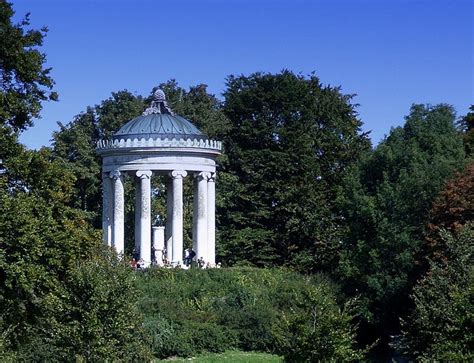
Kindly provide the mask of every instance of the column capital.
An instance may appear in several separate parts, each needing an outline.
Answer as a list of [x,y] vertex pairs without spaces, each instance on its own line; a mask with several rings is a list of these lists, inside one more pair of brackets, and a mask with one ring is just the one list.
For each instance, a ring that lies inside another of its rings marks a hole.
[[187,172],[184,170],[173,170],[170,174],[170,176],[174,179],[181,179],[187,176]]
[[116,180],[122,177],[122,173],[118,170],[113,170],[115,171],[110,172],[109,177],[112,179]]
[[140,170],[136,172],[136,176],[141,179],[150,179],[152,175],[152,171],[148,170]]
[[211,178],[211,173],[209,172],[196,172],[194,175],[194,176],[198,181],[205,180],[207,181],[208,180]]
[[216,181],[217,173],[215,172],[211,172],[209,173],[210,175],[208,179],[209,182],[214,182]]

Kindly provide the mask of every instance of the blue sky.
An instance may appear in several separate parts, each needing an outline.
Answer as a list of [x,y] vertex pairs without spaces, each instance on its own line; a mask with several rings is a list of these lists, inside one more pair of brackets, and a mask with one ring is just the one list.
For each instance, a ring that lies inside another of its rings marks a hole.
[[41,119],[36,121],[34,127],[23,133],[20,140],[32,149],[49,144],[52,132],[57,129],[57,120],[66,123],[88,106],[97,104],[110,96],[111,92],[125,89],[146,96],[154,85],[174,77],[184,87],[201,83],[208,84],[210,92],[220,95],[225,86],[225,78],[231,74],[249,74],[256,71],[277,72],[284,68],[305,74],[314,71],[324,84],[340,85],[344,93],[357,93],[354,102],[361,104],[358,108],[364,131],[370,131],[375,145],[392,127],[401,125],[412,103],[450,103],[463,115],[474,101],[473,50],[473,1],[467,0],[323,0],[319,1],[287,0],[168,1],[82,0],[13,0],[17,20],[30,11],[33,27],[48,26],[49,32],[43,48],[60,96],[59,102],[45,104]]

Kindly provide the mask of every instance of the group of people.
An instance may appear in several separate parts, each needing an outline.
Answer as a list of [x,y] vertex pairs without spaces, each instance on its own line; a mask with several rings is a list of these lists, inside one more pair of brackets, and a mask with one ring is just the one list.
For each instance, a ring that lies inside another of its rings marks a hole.
[[[194,260],[197,267],[202,269],[215,267],[219,268],[222,266],[219,262],[216,266],[211,266],[210,262],[206,262],[202,256],[195,261],[196,254],[197,253],[190,248],[185,250],[183,262],[185,268],[190,268]],[[139,253],[134,249],[132,256],[132,260],[130,261],[130,265],[134,270],[144,268],[145,266],[144,260],[139,258]],[[170,268],[173,267],[170,260],[169,262],[166,257],[166,253],[161,253],[162,259],[161,263],[155,259],[150,263],[153,265],[158,265]],[[181,268],[183,267],[179,263],[174,267]],[[155,252],[151,255],[155,257]]]

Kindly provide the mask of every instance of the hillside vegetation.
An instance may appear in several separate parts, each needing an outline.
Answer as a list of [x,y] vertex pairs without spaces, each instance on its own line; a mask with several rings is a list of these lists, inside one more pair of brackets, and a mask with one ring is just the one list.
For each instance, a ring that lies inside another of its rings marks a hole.
[[137,283],[141,293],[139,308],[145,315],[145,327],[151,337],[153,355],[162,358],[172,356],[193,356],[205,352],[221,352],[231,349],[274,353],[288,357],[293,361],[298,360],[314,361],[326,359],[344,361],[362,358],[361,352],[354,348],[355,329],[351,324],[351,315],[347,308],[342,309],[337,305],[334,287],[324,276],[303,276],[293,272],[280,269],[229,268],[225,269],[199,270],[150,269],[138,275]]

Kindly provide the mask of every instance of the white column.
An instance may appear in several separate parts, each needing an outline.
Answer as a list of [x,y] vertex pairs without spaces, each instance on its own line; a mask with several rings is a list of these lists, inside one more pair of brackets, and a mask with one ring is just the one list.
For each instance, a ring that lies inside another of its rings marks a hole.
[[112,246],[113,230],[112,232],[113,216],[113,187],[109,172],[102,175],[103,187],[103,210],[102,216],[103,238],[104,242],[109,246]]
[[139,231],[140,239],[140,260],[143,260],[144,267],[148,267],[151,262],[151,188],[151,178],[152,172],[148,170],[146,171],[137,171],[136,175],[140,180],[140,200],[141,198],[140,207],[140,226]]
[[157,226],[159,227],[152,227],[153,233],[153,237],[154,257],[155,261],[158,266],[162,266],[164,265],[163,258],[163,253],[165,240],[165,236],[164,233],[165,227],[161,226]]
[[[195,177],[193,181],[193,206],[192,227],[192,251],[197,252],[197,232],[198,210],[198,179],[195,173]],[[200,257],[196,255],[195,259],[197,260]]]
[[166,204],[167,212],[165,232],[166,234],[165,241],[166,239],[166,258],[169,264],[172,260],[172,229],[173,207],[173,183],[171,178],[167,183],[166,190],[166,197],[167,199]]
[[135,241],[134,248],[136,253],[140,256],[140,232],[141,206],[141,192],[140,188],[141,188],[140,184],[141,182],[139,178],[135,178],[135,225],[134,229]]
[[116,250],[118,254],[122,254],[123,256],[124,250],[124,194],[123,177],[120,171],[116,170],[117,171],[111,172],[110,177],[114,179],[113,185],[114,193],[114,205],[113,212],[114,210],[113,227],[113,245]]
[[195,225],[196,243],[195,250],[197,259],[203,258],[206,263],[210,261],[207,260],[207,235],[208,203],[208,196],[207,181],[211,174],[207,172],[201,172],[195,174],[197,185],[197,195],[194,195],[195,200],[197,200],[197,211]]
[[207,184],[208,192],[208,210],[207,233],[208,246],[207,251],[207,259],[211,266],[215,266],[215,211],[216,207],[215,194],[215,187],[216,173],[211,173],[210,177]]
[[183,194],[183,178],[187,176],[187,172],[182,170],[175,170],[170,174],[173,179],[173,203],[172,226],[172,265],[174,266],[183,264]]

